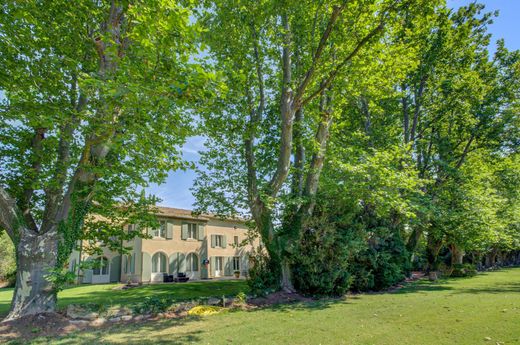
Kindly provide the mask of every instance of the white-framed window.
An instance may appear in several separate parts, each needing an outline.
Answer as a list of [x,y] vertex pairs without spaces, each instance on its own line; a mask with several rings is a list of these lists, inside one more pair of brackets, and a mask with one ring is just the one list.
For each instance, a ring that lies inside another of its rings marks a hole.
[[233,271],[239,271],[240,269],[240,257],[235,256],[234,258],[233,256]]
[[100,257],[95,259],[95,265],[93,271],[93,275],[107,275],[108,273],[109,266],[108,259],[105,257]]
[[152,230],[152,236],[155,238],[166,238],[167,221],[160,221],[160,226],[157,228]]
[[164,273],[168,271],[166,269],[167,265],[167,258],[165,254],[161,252],[160,252],[153,254],[152,261],[152,273]]
[[187,255],[186,262],[186,267],[187,271],[193,272],[197,272],[199,270],[198,265],[198,256],[194,253],[190,253]]
[[221,235],[216,235],[215,238],[215,246],[217,247],[221,247],[222,249],[223,245],[223,241],[224,243],[223,236]]
[[188,234],[188,239],[197,239],[197,224],[195,223],[189,223],[187,224]]

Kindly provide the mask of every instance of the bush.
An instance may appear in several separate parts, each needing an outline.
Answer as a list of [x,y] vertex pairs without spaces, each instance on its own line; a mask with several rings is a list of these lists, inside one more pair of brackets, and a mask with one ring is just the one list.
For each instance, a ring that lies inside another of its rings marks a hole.
[[300,239],[297,252],[299,253],[292,261],[293,279],[296,289],[304,294],[330,296],[339,296],[345,294],[351,286],[352,278],[349,268],[349,257],[359,251],[360,242],[356,241],[355,231],[348,229],[342,228],[333,223],[328,222],[323,216],[312,220],[306,226]]
[[378,290],[385,289],[394,285],[405,279],[406,275],[411,271],[411,264],[409,261],[409,256],[399,232],[394,229],[382,227],[378,227],[373,233],[369,248],[355,257],[351,265],[351,272],[353,276],[352,285],[352,289],[357,291]]
[[249,277],[247,281],[249,287],[252,294],[258,296],[264,296],[269,293],[277,290],[279,286],[279,267],[273,264],[267,255],[261,251],[260,251],[250,253],[250,260],[252,264],[249,270]]
[[135,304],[131,308],[134,314],[153,314],[153,315],[167,311],[173,304],[173,300],[168,298],[160,298],[155,296],[153,297],[145,297],[143,301],[139,303]]
[[0,282],[5,282],[9,286],[14,286],[16,278],[16,265],[15,250],[14,245],[8,235],[4,231],[0,235]]

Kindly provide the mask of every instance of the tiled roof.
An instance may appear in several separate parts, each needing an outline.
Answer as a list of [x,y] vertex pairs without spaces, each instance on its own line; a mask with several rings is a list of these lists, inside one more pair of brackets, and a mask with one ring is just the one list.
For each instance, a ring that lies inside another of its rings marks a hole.
[[156,206],[159,211],[158,215],[175,218],[187,219],[208,221],[210,219],[225,220],[230,221],[243,222],[247,221],[245,219],[237,217],[231,218],[223,218],[215,214],[199,214],[201,215],[194,214],[192,210],[183,209],[160,206]]

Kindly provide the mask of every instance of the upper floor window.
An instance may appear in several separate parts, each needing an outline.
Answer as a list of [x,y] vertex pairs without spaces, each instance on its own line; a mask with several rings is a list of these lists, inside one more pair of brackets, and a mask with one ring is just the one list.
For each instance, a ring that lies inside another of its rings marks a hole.
[[191,239],[196,239],[197,237],[197,224],[193,223],[189,223],[187,224],[188,232],[188,238]]
[[212,235],[211,238],[211,247],[215,248],[216,247],[222,248],[226,248],[227,241],[225,235]]
[[157,228],[152,230],[151,235],[156,238],[166,238],[167,221],[160,221],[160,226]]
[[182,226],[181,239],[185,240],[190,239],[199,240],[203,240],[204,236],[204,226],[203,224],[193,223],[183,223]]
[[239,238],[238,236],[234,236],[234,245],[237,246],[239,245]]

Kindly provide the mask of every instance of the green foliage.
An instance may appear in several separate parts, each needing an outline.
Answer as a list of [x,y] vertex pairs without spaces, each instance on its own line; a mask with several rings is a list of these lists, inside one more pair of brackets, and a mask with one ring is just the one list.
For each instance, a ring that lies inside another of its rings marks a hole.
[[1,232],[0,235],[0,281],[6,282],[8,286],[14,285],[16,277],[16,261],[15,248],[12,241],[9,237],[5,232]]
[[476,275],[477,271],[475,265],[471,264],[456,264],[454,265],[453,266],[453,271],[452,271],[450,276],[453,277],[471,277]]
[[357,233],[351,229],[338,226],[325,217],[315,217],[306,225],[299,242],[296,254],[292,259],[293,275],[295,287],[303,293],[313,295],[339,296],[345,294],[350,287],[351,283],[350,260],[359,254],[361,245]]
[[235,297],[237,303],[241,304],[245,304],[247,301],[247,296],[245,292],[241,291]]
[[134,314],[150,314],[155,315],[167,311],[171,307],[173,303],[173,299],[169,298],[163,298],[155,296],[145,297],[142,301],[131,306],[131,308]]
[[279,286],[279,266],[273,264],[273,261],[269,259],[265,253],[261,251],[250,253],[249,259],[252,264],[249,269],[247,283],[252,294],[259,296],[264,296],[269,293],[276,290]]

